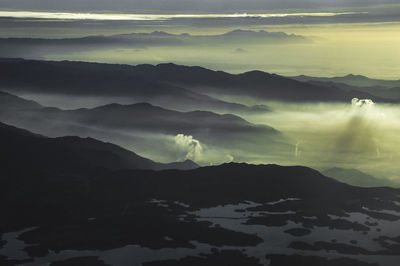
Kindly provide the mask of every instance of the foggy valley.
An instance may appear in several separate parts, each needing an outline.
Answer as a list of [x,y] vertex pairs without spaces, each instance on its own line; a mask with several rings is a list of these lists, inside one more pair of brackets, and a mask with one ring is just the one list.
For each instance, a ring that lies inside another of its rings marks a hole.
[[207,1],[132,1],[118,0],[114,2],[86,0],[70,2],[39,0],[34,4],[24,0],[0,2],[0,234],[0,265],[59,266],[170,266],[246,265],[293,266],[397,266],[400,258],[400,92],[400,20],[400,5],[395,1],[381,1],[379,5],[370,1],[250,1],[245,4],[229,0]]

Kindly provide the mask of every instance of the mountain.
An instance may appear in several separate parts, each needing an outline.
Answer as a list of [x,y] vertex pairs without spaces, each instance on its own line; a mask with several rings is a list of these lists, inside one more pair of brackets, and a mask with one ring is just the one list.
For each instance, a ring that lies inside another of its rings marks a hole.
[[[400,207],[396,204],[400,191],[388,188],[361,188],[348,185],[327,177],[312,169],[300,166],[254,165],[232,163],[184,171],[178,170],[125,170],[111,171],[98,164],[98,158],[84,160],[74,160],[75,153],[67,154],[65,167],[60,167],[57,157],[65,151],[58,148],[54,151],[42,143],[40,153],[25,154],[20,150],[21,158],[0,169],[0,209],[2,213],[0,220],[0,236],[10,241],[18,239],[22,256],[18,257],[7,251],[7,242],[0,258],[2,264],[28,264],[55,263],[52,265],[85,265],[91,261],[97,265],[163,265],[220,265],[233,259],[241,265],[263,265],[266,256],[277,266],[281,260],[290,266],[297,265],[294,258],[284,256],[302,254],[301,261],[325,262],[325,255],[330,251],[332,266],[346,265],[377,266],[373,262],[386,259],[398,253],[398,238],[391,238],[390,228],[398,228]],[[17,135],[16,140],[25,142],[20,147],[35,146],[40,136],[21,136],[15,132],[20,130],[2,125],[6,132],[1,139],[5,142],[14,143],[13,134]],[[2,159],[14,154],[15,149],[0,149]],[[355,213],[369,218],[357,220],[351,216]],[[267,249],[272,245],[277,248],[273,250]],[[41,158],[46,158],[46,163],[40,162]],[[395,245],[386,245],[389,240]],[[397,265],[389,262],[389,266]]]
[[281,39],[288,38],[301,39],[305,40],[306,38],[302,36],[293,34],[287,34],[283,32],[269,32],[262,30],[258,31],[237,29],[223,34],[220,36],[231,36],[246,37],[250,37],[268,38],[266,37],[273,38],[283,38]]
[[[12,96],[19,101],[20,110],[15,107],[3,110],[0,114],[0,121],[18,126],[49,136],[77,135],[83,137],[90,137],[116,143],[125,147],[130,147],[142,154],[159,154],[163,149],[166,156],[166,150],[174,150],[178,146],[174,142],[174,137],[182,135],[192,137],[201,144],[228,149],[239,155],[245,155],[246,151],[265,153],[266,150],[276,150],[283,151],[292,150],[291,145],[286,144],[287,140],[280,132],[269,126],[253,124],[237,116],[229,114],[222,115],[207,111],[180,112],[163,108],[146,103],[140,103],[127,105],[115,104],[110,104],[93,108],[83,108],[72,110],[64,110],[51,107],[28,109],[32,102],[16,96]],[[4,94],[5,100],[0,93],[0,102],[8,100],[11,94]],[[178,160],[191,159],[193,158],[163,158],[167,160]],[[187,143],[188,149],[192,149],[191,144]],[[165,147],[169,142],[171,147]]]
[[1,160],[6,168],[13,168],[24,167],[26,172],[30,169],[42,169],[42,171],[69,173],[79,173],[89,171],[93,169],[115,170],[122,169],[153,169],[157,170],[174,168],[191,169],[199,167],[192,162],[187,161],[182,163],[164,164],[154,162],[113,144],[103,142],[90,138],[69,137],[49,138],[39,135],[1,123],[0,124],[0,140],[2,149],[1,156]]
[[350,74],[345,76],[339,77],[330,77],[332,78],[324,77],[312,77],[303,75],[292,78],[301,81],[315,81],[330,82],[348,84],[346,85],[361,87],[378,87],[389,88],[400,87],[400,80],[389,80],[373,79],[360,75],[356,75]]
[[228,44],[248,44],[252,45],[256,44],[261,45],[283,43],[300,43],[311,42],[308,38],[299,35],[289,34],[282,32],[276,32],[241,30],[234,30],[226,33],[211,35],[191,35],[186,33],[178,34],[173,34],[161,31],[156,31],[148,33],[137,33],[119,34],[106,36],[102,35],[71,38],[58,38],[54,39],[36,38],[0,38],[0,57],[46,58],[47,55],[62,54],[60,55],[74,52],[124,48],[128,49],[137,48],[141,49],[149,47],[173,47],[191,46],[195,47],[200,45],[215,46],[220,46]]
[[206,130],[211,135],[214,133],[218,134],[230,132],[233,133],[270,133],[275,134],[279,132],[268,126],[259,126],[252,124],[237,116],[229,114],[222,115],[206,111],[179,112],[162,108],[146,103],[138,103],[129,105],[112,104],[98,107],[91,109],[80,109],[63,112],[63,116],[83,124],[93,124],[101,127],[122,128],[136,128],[141,130],[159,132],[164,132],[168,134],[176,134],[180,132],[193,135]]
[[340,89],[344,90],[350,93],[353,92],[357,92],[361,94],[367,94],[361,97],[367,98],[372,95],[376,97],[379,101],[394,102],[398,102],[400,98],[400,87],[386,88],[387,87],[378,86],[364,87],[351,85],[343,83],[336,82],[330,81],[324,81],[316,80],[310,77],[309,79],[305,80],[306,82],[317,85],[317,86]]
[[252,43],[256,40],[267,42],[296,42],[302,42],[307,41],[306,37],[299,35],[291,34],[287,34],[283,32],[270,32],[262,30],[258,31],[237,29],[222,34],[206,35],[192,35],[187,33],[175,34],[162,31],[155,31],[147,33],[131,33],[108,35],[97,35],[72,38],[59,38],[55,39],[43,38],[0,38],[0,46],[8,47],[5,45],[16,46],[24,46],[37,48],[43,46],[48,48],[55,47],[73,46],[77,47],[89,44],[91,49],[95,49],[99,46],[106,46],[127,45],[135,47],[169,45],[190,45],[199,42],[215,43],[218,41],[232,41],[242,43]]
[[27,100],[5,92],[0,91],[0,110],[3,110],[2,111],[15,109],[20,110],[29,110],[42,108],[42,106],[36,102]]
[[172,64],[160,64],[152,68],[151,75],[158,77],[159,80],[165,80],[172,84],[185,87],[200,93],[206,93],[221,95],[244,96],[266,100],[275,100],[299,102],[310,101],[349,101],[355,97],[368,97],[380,101],[381,99],[360,91],[354,91],[348,92],[339,88],[329,88],[295,80],[274,74],[271,74],[260,71],[251,71],[235,75],[219,71],[214,71],[199,67],[189,67]]
[[[51,61],[40,61],[16,59],[1,59],[0,64],[0,87],[12,93],[24,92],[54,94],[110,96],[132,97],[144,101],[155,98],[162,97],[171,105],[186,101],[192,104],[199,98],[204,100],[204,94],[230,96],[249,97],[261,100],[276,100],[300,102],[309,101],[344,101],[349,102],[353,97],[364,98],[370,98],[377,101],[384,100],[364,92],[354,91],[350,92],[337,88],[329,88],[295,80],[277,75],[258,71],[252,71],[240,74],[231,74],[220,71],[214,71],[199,67],[190,67],[171,64],[129,66],[125,65],[106,64],[63,61],[59,62]],[[212,105],[217,103],[208,103]],[[218,107],[222,109],[227,107]]]
[[268,107],[264,106],[248,106],[241,104],[228,102],[220,100],[173,85],[158,80],[153,77],[142,77],[133,71],[131,66],[123,65],[112,65],[93,63],[37,61],[18,59],[0,59],[0,67],[1,75],[0,87],[10,92],[21,93],[26,92],[56,96],[65,95],[70,97],[77,96],[113,97],[115,98],[122,97],[127,99],[131,99],[131,102],[150,102],[154,104],[185,111],[196,110],[212,110],[223,113],[245,113],[266,112],[270,111]]
[[162,170],[163,169],[172,169],[189,170],[194,169],[199,167],[200,166],[190,160],[186,160],[182,162],[176,162],[164,164],[160,167],[156,167],[156,169]]
[[356,186],[367,187],[377,187],[384,186],[395,187],[399,187],[399,184],[386,179],[380,179],[373,176],[365,173],[356,169],[332,168],[321,171],[326,176],[328,176],[345,183]]

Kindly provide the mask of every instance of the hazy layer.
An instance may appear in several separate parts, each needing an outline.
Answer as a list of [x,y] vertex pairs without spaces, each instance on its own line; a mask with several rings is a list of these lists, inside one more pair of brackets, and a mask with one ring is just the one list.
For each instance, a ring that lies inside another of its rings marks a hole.
[[[102,1],[89,0],[68,2],[40,0],[33,3],[29,1],[3,1],[0,5],[0,37],[36,37],[57,38],[80,37],[92,35],[110,35],[124,33],[162,31],[173,33],[188,33],[194,35],[222,34],[235,29],[277,31],[304,36],[313,39],[313,42],[275,44],[262,40],[251,40],[243,44],[226,42],[222,46],[214,43],[194,43],[183,48],[179,45],[163,44],[139,47],[130,45],[79,50],[68,47],[50,51],[44,54],[35,54],[45,59],[62,59],[125,63],[131,64],[172,62],[188,65],[197,65],[236,73],[256,69],[291,76],[303,74],[313,76],[341,76],[351,73],[385,79],[399,79],[400,67],[400,4],[396,1],[370,1],[341,1],[313,0],[309,1],[279,0],[262,1],[258,0],[241,2],[225,0],[213,1],[193,1],[173,0],[163,1],[163,5],[156,1],[136,1],[118,0],[118,4]],[[26,53],[21,57],[30,57]],[[249,39],[244,35],[243,40]]]
[[[400,35],[396,34],[400,29],[399,24],[361,30],[349,29],[344,24],[343,28],[329,26],[325,28],[315,28],[308,31],[308,36],[316,36],[317,31],[324,32],[319,35],[320,39],[314,38],[314,42],[293,44],[274,44],[259,42],[243,44],[210,45],[202,44],[185,47],[175,46],[166,46],[138,48],[131,48],[99,50],[91,52],[81,52],[59,55],[50,55],[46,58],[58,60],[63,59],[133,64],[144,63],[156,64],[164,62],[172,62],[187,65],[198,65],[217,70],[223,70],[235,73],[256,69],[288,76],[303,75],[318,76],[342,76],[350,73],[359,74],[375,78],[390,79],[399,79],[400,65]],[[292,28],[289,33],[305,32],[305,29],[296,30]]]
[[[235,73],[256,69],[288,76],[304,75],[317,76],[342,76],[350,73],[360,74],[374,78],[389,79],[399,79],[400,67],[400,23],[365,23],[359,24],[277,25],[261,25],[245,26],[240,28],[251,30],[264,30],[272,32],[282,31],[289,34],[295,34],[303,36],[312,41],[300,43],[286,42],[275,43],[264,40],[243,38],[243,43],[231,42],[218,43],[212,42],[207,43],[194,41],[189,45],[174,45],[170,43],[135,46],[131,45],[106,47],[95,47],[83,50],[72,47],[53,49],[22,49],[21,57],[49,59],[56,60],[75,60],[134,64],[147,63],[156,64],[166,62],[171,62],[188,65],[198,65],[217,70],[222,70]],[[81,27],[79,23],[57,23],[43,22],[30,27],[13,25],[2,31],[2,35],[30,37],[37,34],[53,38],[60,38],[60,31],[67,37],[74,35],[82,36],[100,34],[111,34],[135,32],[149,32],[162,29],[170,33],[187,33],[200,35],[221,34],[238,28],[230,24],[225,27],[199,27],[181,26],[137,25],[130,29],[127,25],[109,25],[103,23],[91,25],[86,24]],[[14,54],[9,56],[18,57]]]
[[260,116],[246,117],[253,122],[264,123],[272,126],[288,135],[296,145],[292,156],[286,163],[312,166],[319,169],[331,167],[357,168],[381,177],[398,180],[400,168],[397,163],[400,158],[400,141],[398,137],[400,132],[400,108],[395,105],[378,104],[367,101],[359,101],[352,104],[304,104],[268,103],[276,111]]
[[[400,184],[400,167],[397,163],[400,159],[400,107],[396,105],[377,103],[367,100],[355,100],[351,103],[300,103],[260,102],[256,100],[245,100],[241,97],[240,102],[246,104],[266,104],[274,111],[250,115],[243,112],[240,116],[255,124],[265,124],[279,130],[286,137],[282,139],[292,146],[270,146],[270,139],[265,139],[265,148],[257,150],[244,142],[244,138],[225,138],[227,146],[220,146],[211,136],[207,139],[210,143],[204,143],[200,136],[195,134],[189,135],[179,132],[175,135],[163,134],[131,130],[110,130],[97,128],[92,126],[79,124],[61,127],[56,125],[65,121],[53,121],[46,124],[47,128],[41,127],[42,133],[53,136],[68,135],[76,135],[89,136],[118,144],[153,160],[167,162],[191,159],[202,165],[216,164],[233,161],[253,163],[276,163],[286,165],[304,165],[319,169],[325,169],[334,167],[358,169],[380,178],[388,178]],[[68,102],[73,102],[78,106],[65,106],[70,108],[77,107],[90,107],[107,102],[108,98],[85,98],[50,95],[37,95],[27,94],[23,97],[36,100],[48,106],[58,106],[68,98]],[[115,102],[128,103],[129,99],[123,97],[110,99]],[[263,143],[262,139],[255,137],[254,143]],[[68,127],[70,131],[62,131]]]

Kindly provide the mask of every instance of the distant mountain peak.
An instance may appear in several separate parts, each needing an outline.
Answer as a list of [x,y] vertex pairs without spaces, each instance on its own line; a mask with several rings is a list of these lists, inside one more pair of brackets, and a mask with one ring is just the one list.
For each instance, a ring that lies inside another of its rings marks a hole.
[[254,30],[247,30],[237,29],[235,30],[234,30],[227,32],[224,34],[222,35],[272,35],[276,34],[284,36],[290,36],[283,32],[270,32],[263,30],[256,31]]
[[97,109],[109,109],[113,110],[118,109],[138,109],[151,110],[149,109],[156,110],[161,110],[170,111],[168,110],[163,108],[146,102],[138,102],[140,103],[125,104],[113,103],[96,107],[94,110]]
[[354,74],[349,74],[343,77],[348,78],[359,78],[368,79],[366,76]]
[[173,35],[164,31],[154,31],[150,33],[152,34],[150,35],[163,36],[169,36]]

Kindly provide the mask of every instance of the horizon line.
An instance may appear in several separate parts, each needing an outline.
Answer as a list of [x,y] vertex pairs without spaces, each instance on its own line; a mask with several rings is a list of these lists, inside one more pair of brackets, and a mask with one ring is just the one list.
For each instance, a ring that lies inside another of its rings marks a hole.
[[0,11],[0,18],[43,19],[77,20],[95,20],[126,21],[167,20],[176,19],[188,19],[192,18],[195,19],[218,18],[270,18],[293,17],[331,17],[343,15],[368,14],[368,12],[314,12],[284,13],[249,13],[245,12],[231,13],[201,13],[197,14],[193,13],[169,14],[139,13],[106,13],[84,12],[62,12],[40,11]]

